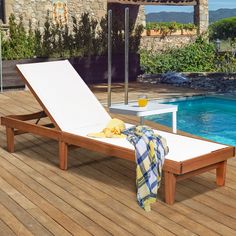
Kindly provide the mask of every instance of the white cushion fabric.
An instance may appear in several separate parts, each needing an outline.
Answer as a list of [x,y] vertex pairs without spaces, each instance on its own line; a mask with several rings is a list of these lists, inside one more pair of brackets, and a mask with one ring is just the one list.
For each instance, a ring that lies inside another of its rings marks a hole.
[[17,66],[38,97],[47,109],[62,131],[67,131],[74,127],[82,127],[95,124],[106,123],[110,120],[110,116],[78,74],[69,62],[67,61],[58,61],[41,63],[23,64]]
[[[219,149],[225,148],[227,146],[202,140],[188,137],[184,136],[161,131],[154,130],[154,132],[166,138],[169,149],[169,152],[166,158],[172,160],[179,162],[194,158],[202,155],[210,153]],[[117,146],[124,147],[129,149],[134,150],[134,148],[132,144],[124,138],[94,138],[88,137],[91,139],[95,139],[102,142],[112,144]],[[88,127],[82,127],[71,130],[70,134],[71,133],[78,135],[83,136],[88,138],[87,133],[99,132],[106,126],[102,125],[96,125]],[[130,124],[126,124],[127,128],[133,126]]]

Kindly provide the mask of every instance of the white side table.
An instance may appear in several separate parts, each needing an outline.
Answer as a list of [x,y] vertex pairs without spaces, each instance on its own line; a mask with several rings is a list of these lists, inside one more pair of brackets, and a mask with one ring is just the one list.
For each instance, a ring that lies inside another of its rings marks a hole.
[[109,109],[110,112],[113,113],[128,115],[132,115],[140,117],[140,124],[143,125],[144,123],[144,117],[147,116],[161,114],[168,113],[172,113],[172,127],[173,133],[177,133],[177,115],[178,107],[177,105],[161,104],[154,102],[149,102],[147,106],[145,107],[140,107],[135,103],[129,103],[128,105],[122,104],[118,104],[112,105]]

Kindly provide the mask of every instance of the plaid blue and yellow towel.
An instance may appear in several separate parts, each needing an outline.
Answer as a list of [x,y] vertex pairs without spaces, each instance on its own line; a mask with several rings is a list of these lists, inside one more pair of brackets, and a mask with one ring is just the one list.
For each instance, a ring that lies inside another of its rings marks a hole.
[[164,162],[165,157],[168,153],[169,150],[165,139],[162,137],[154,133],[152,129],[146,126],[135,126],[137,127],[132,127],[122,132],[126,135],[128,140],[134,145],[136,154],[136,161],[137,165],[136,170],[137,199],[140,206],[146,211],[150,211],[151,209],[150,204],[156,201],[157,193],[160,186],[162,174],[162,169]]
[[134,145],[136,154],[136,164],[137,162],[136,173],[137,198],[139,205],[147,211],[151,211],[150,204],[156,201],[157,193],[158,189],[160,185],[162,173],[162,168],[164,163],[164,159],[168,152],[168,148],[166,142],[164,138],[154,133],[152,129],[146,126],[134,126],[128,129],[125,129],[125,122],[115,118],[110,120],[105,128],[101,132],[97,133],[91,133],[87,136],[98,138],[126,138]]

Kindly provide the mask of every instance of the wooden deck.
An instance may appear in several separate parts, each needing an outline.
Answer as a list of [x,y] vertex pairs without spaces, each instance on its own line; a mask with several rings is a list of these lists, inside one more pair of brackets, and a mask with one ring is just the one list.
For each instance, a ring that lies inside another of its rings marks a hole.
[[[213,171],[181,182],[177,184],[176,202],[172,207],[163,203],[160,196],[156,203],[152,205],[152,211],[148,214],[137,205],[135,191],[135,164],[131,162],[112,157],[108,157],[81,149],[74,149],[69,151],[69,171],[63,171],[58,168],[58,147],[57,142],[27,134],[16,137],[16,153],[10,154],[5,150],[6,144],[5,131],[1,126],[0,133],[0,232],[0,236],[23,235],[37,235],[41,236],[50,235],[123,235],[159,235],[163,236],[174,235],[208,235],[227,235],[231,236],[236,235],[236,158],[229,160],[226,186],[220,188],[215,185],[215,175]],[[0,115],[31,113],[39,110],[39,106],[29,92],[19,91],[0,94]],[[105,99],[98,86],[96,92],[101,100]],[[166,88],[166,93],[163,92],[163,96],[169,94],[171,90]],[[116,101],[122,94],[116,93]],[[184,92],[175,88],[174,91]]]
[[[206,92],[207,91],[195,90],[186,88],[176,87],[164,84],[155,84],[135,83],[134,82],[129,85],[129,101],[137,101],[138,95],[143,94],[148,94],[149,99],[157,99],[164,98],[177,97],[188,96],[205,94]],[[112,102],[116,103],[117,102],[124,101],[124,84],[120,83],[117,83],[112,85]],[[97,85],[91,85],[90,87],[97,96],[102,103],[105,104],[107,103],[107,85],[105,84],[99,84]]]

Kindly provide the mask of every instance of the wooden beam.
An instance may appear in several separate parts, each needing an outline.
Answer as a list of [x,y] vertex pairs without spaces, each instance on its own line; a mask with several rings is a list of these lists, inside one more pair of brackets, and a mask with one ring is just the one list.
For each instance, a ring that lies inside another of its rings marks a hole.
[[221,163],[216,163],[211,165],[195,170],[187,173],[179,175],[176,175],[176,180],[179,181],[195,176],[206,172],[211,170],[220,168],[222,166]]
[[[25,121],[19,120],[9,117],[1,117],[1,124],[7,127],[7,128],[11,128],[19,130],[26,132],[33,133],[33,134],[41,136],[50,138],[56,140],[60,140],[62,136],[62,132],[55,129],[49,128],[35,124],[28,123]],[[14,130],[13,133],[14,135]]]
[[230,146],[212,152],[211,153],[196,157],[182,162],[182,174],[187,173],[191,171],[197,170],[210,165],[221,162],[227,160],[227,159],[235,156],[235,148]]
[[8,117],[24,121],[32,120],[37,119],[43,118],[47,117],[47,114],[43,111],[39,111],[41,112],[32,113],[34,114],[19,115],[12,115],[8,116]]
[[130,5],[161,5],[178,6],[193,6],[197,5],[197,1],[195,0],[108,0],[108,3],[116,3]]

